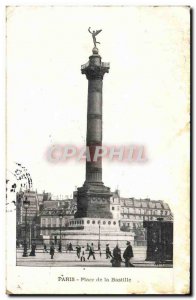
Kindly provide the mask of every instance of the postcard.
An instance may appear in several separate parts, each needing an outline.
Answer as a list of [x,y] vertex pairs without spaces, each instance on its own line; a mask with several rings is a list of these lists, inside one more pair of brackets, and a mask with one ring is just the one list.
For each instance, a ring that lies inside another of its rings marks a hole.
[[171,294],[190,294],[190,43],[191,9],[187,6],[6,6],[6,135],[7,139],[6,196],[6,266],[7,270],[6,283],[7,294],[21,295],[30,294],[82,295]]

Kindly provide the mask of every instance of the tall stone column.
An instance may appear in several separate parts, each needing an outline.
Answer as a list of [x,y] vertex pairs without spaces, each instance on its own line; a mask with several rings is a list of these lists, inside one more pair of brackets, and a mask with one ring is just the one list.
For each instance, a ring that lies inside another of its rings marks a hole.
[[93,50],[93,55],[89,57],[89,62],[81,67],[82,74],[86,74],[88,81],[88,97],[87,120],[87,126],[86,145],[90,151],[90,155],[91,161],[86,161],[86,183],[102,184],[102,158],[100,158],[96,161],[93,161],[95,150],[97,146],[102,146],[102,92],[103,78],[104,74],[109,72],[109,63],[105,63],[101,62],[101,57],[98,53],[98,51],[95,47]]
[[93,160],[96,147],[102,146],[102,87],[104,74],[109,72],[109,63],[105,63],[101,61],[101,57],[98,53],[98,49],[94,47],[93,54],[89,57],[89,61],[84,65],[82,65],[81,70],[82,74],[85,74],[88,80],[88,97],[87,118],[87,122],[86,145],[89,149],[90,155],[90,161],[86,160],[86,178],[83,187],[77,189],[77,211],[75,217],[82,217],[105,218],[112,218],[112,214],[110,211],[110,199],[111,195],[110,188],[103,185],[102,178],[102,157],[95,161]]

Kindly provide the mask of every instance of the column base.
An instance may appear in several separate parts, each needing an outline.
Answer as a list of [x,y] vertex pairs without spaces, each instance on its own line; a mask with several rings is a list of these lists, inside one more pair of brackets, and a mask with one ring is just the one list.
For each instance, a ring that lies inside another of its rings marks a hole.
[[113,217],[112,213],[110,211],[110,198],[112,195],[111,191],[110,193],[110,188],[106,187],[102,182],[96,183],[85,182],[83,186],[83,187],[78,188],[77,195],[77,211],[75,215],[75,218],[81,218],[85,217],[94,218],[107,218],[112,219]]

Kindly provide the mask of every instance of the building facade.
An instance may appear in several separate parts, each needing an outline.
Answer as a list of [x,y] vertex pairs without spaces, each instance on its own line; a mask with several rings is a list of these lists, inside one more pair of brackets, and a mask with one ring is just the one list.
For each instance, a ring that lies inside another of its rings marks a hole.
[[[25,211],[23,204],[24,199],[28,200],[30,204],[27,210],[27,229],[29,240],[33,239],[50,240],[52,236],[58,239],[60,230],[74,229],[79,226],[84,226],[84,224],[78,224],[81,220],[73,219],[77,209],[77,191],[73,192],[73,199],[52,200],[52,197],[50,193],[37,193],[37,191],[28,191],[17,194],[16,210],[17,224],[17,239],[21,240],[24,238],[25,228]],[[84,222],[86,222],[86,226],[97,227],[98,230],[104,231],[104,228],[119,225],[121,231],[129,232],[133,232],[135,236],[134,241],[135,245],[146,245],[147,236],[146,235],[146,230],[143,225],[143,221],[157,221],[158,218],[162,218],[165,221],[173,221],[173,216],[168,204],[160,200],[125,198],[120,196],[120,192],[117,190],[110,196],[110,211],[114,220],[103,220],[98,225],[97,220],[85,218]],[[63,218],[59,218],[61,214]]]
[[67,209],[62,207],[61,208],[57,207],[59,208],[47,208],[43,209],[40,213],[40,234],[42,238],[46,243],[50,243],[52,237],[54,238],[55,244],[56,244],[59,239],[59,232],[67,229],[69,224],[69,221],[74,218],[74,214],[69,214]]

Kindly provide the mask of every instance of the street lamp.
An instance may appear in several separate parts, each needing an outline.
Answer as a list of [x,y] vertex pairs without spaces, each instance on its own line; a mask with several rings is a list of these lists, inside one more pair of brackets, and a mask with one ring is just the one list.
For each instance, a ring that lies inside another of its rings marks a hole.
[[27,201],[27,197],[25,197],[25,200],[23,202],[23,206],[25,210],[25,235],[24,246],[23,253],[23,257],[27,257],[28,256],[27,249],[27,211],[30,205],[30,201]]
[[99,237],[98,246],[98,250],[100,250],[100,245],[101,247],[100,242],[100,220],[98,221],[99,225]]
[[60,241],[59,248],[59,252],[62,252],[62,248],[61,239],[61,233],[62,225],[62,221],[63,215],[61,211],[59,215],[60,223]]

